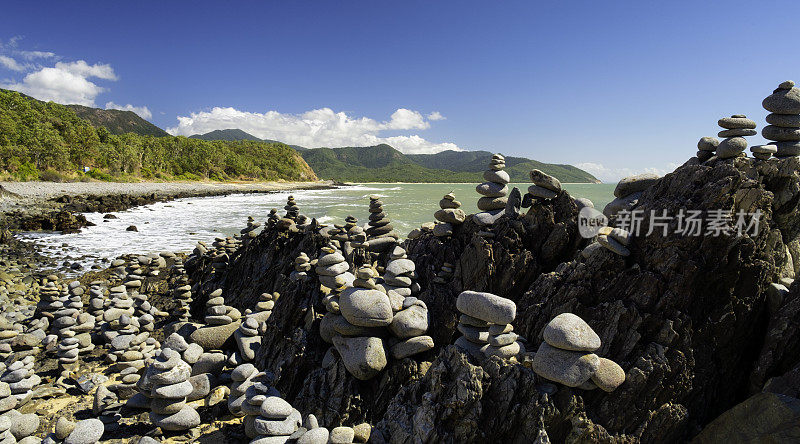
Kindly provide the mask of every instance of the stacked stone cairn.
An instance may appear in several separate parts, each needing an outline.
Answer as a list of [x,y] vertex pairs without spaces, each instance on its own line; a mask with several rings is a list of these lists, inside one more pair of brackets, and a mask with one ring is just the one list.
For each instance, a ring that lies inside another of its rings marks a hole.
[[[191,333],[190,337],[192,342],[199,344],[205,350],[221,350],[224,344],[234,333],[240,326],[242,316],[238,309],[226,305],[222,293],[222,289],[217,289],[210,294],[206,306],[205,325]],[[217,359],[221,353],[214,353],[214,359]],[[222,361],[224,361],[224,355],[222,355]]]
[[0,381],[8,384],[11,394],[18,400],[17,404],[22,404],[30,398],[33,388],[37,386],[42,382],[41,377],[34,372],[34,368],[35,360],[34,356],[26,356],[24,359],[15,361],[9,365],[0,376]]
[[63,307],[63,302],[60,301],[60,290],[57,284],[57,276],[49,276],[46,283],[39,288],[39,301],[37,304],[37,309],[36,318],[43,318],[48,320],[48,327],[54,318],[54,313]]
[[[534,170],[530,171],[529,176],[534,185],[529,186],[527,195],[525,197],[531,196],[530,199],[535,198],[545,200],[552,200],[562,191],[562,187],[560,181],[554,177],[547,174],[535,168]],[[522,207],[526,207],[524,200],[522,206]]]
[[207,246],[204,242],[200,241],[198,241],[198,242],[193,250],[192,254],[195,256],[201,256],[208,252],[209,250]]
[[661,177],[651,173],[644,173],[642,174],[626,177],[619,181],[614,191],[615,199],[605,206],[603,213],[605,216],[611,218],[619,212],[624,210],[629,211],[636,205],[643,192],[656,183]]
[[762,136],[766,139],[774,142],[766,147],[775,147],[774,153],[776,157],[781,158],[795,156],[800,156],[800,88],[794,87],[795,83],[789,80],[780,84],[774,92],[763,100],[762,105],[770,114],[766,118],[768,125],[762,129]]
[[458,297],[456,303],[457,310],[461,313],[457,327],[462,336],[455,341],[456,345],[467,352],[472,356],[479,359],[492,356],[497,356],[501,358],[512,358],[525,351],[521,338],[514,333],[511,324],[515,319],[516,311],[516,304],[511,300],[486,292],[464,291]]
[[260,404],[259,416],[253,421],[254,430],[257,434],[251,442],[253,444],[257,444],[273,442],[288,442],[289,438],[296,434],[302,423],[302,418],[300,412],[292,407],[289,403],[278,396],[266,396]]
[[181,431],[188,430],[199,425],[201,421],[200,416],[194,408],[186,403],[186,398],[193,391],[193,387],[189,380],[191,373],[191,368],[189,364],[182,360],[180,354],[176,351],[168,348],[162,350],[155,360],[148,368],[146,374],[147,379],[152,386],[151,391],[151,408],[150,419],[153,424],[166,431]]
[[449,262],[444,262],[442,266],[436,276],[434,277],[433,282],[439,284],[446,284],[453,276],[453,265]]
[[110,270],[112,274],[118,278],[124,278],[126,274],[127,274],[125,270],[126,266],[126,261],[121,258],[112,261]]
[[118,396],[103,385],[99,385],[95,391],[92,412],[103,424],[105,431],[113,431],[119,428],[119,421],[121,418],[120,410],[124,403],[120,402]]
[[723,118],[718,121],[719,126],[723,128],[717,135],[724,138],[717,147],[716,154],[719,159],[728,159],[747,155],[742,154],[747,147],[747,140],[743,137],[748,136],[756,135],[756,123],[748,118],[744,115],[732,115],[731,117]]
[[241,230],[241,236],[243,245],[246,245],[259,234],[255,231],[261,226],[261,222],[256,222],[252,216],[248,216],[247,227]]
[[[23,414],[12,408],[5,410],[4,409],[12,404],[10,403],[3,405],[3,413],[0,417],[0,443],[14,443],[18,442],[26,444],[40,443],[42,440],[34,435],[40,424],[40,418],[34,413]],[[0,398],[4,399],[17,400],[13,396],[9,396],[10,391],[8,384],[0,382]]]
[[369,213],[370,211],[368,226],[365,231],[368,239],[365,246],[367,250],[377,252],[384,251],[392,245],[396,244],[399,237],[394,231],[390,220],[385,213],[379,196],[371,194],[370,199]]
[[[269,397],[280,396],[280,394],[275,388],[271,386],[271,374],[262,372],[249,376],[249,383],[245,390],[244,402],[241,402],[240,413],[244,415],[243,421],[244,429],[246,436],[251,439],[255,438],[258,434],[255,429],[255,420],[259,417],[262,403]],[[233,392],[230,399],[233,399]]]
[[438,237],[443,237],[452,236],[454,225],[459,225],[463,224],[466,218],[464,211],[460,209],[461,203],[455,199],[455,194],[451,191],[442,198],[439,203],[440,209],[434,214],[434,218],[440,222],[433,228],[433,234]]
[[417,283],[412,280],[416,277],[414,261],[407,259],[405,250],[398,246],[392,250],[384,275],[384,288],[392,306],[393,316],[389,329],[397,341],[391,341],[390,352],[395,359],[400,359],[430,350],[435,346],[432,337],[425,335],[429,325],[429,313],[425,302],[411,295],[417,294],[419,290]]
[[[104,323],[101,326],[101,332],[105,343],[110,344],[115,337],[121,334],[118,330],[123,329],[119,321],[120,317],[125,316],[129,318],[134,315],[133,301],[129,298],[125,285],[119,285],[109,289],[109,305],[103,314],[103,319]],[[129,319],[124,322],[130,323]]]
[[280,219],[280,218],[277,213],[277,209],[276,208],[272,208],[269,213],[268,216],[267,223],[268,227],[272,228],[273,227],[277,224]]
[[708,160],[713,157],[718,146],[720,142],[717,138],[711,137],[702,137],[698,142],[697,146],[698,150],[696,156],[700,162],[704,162]]
[[287,199],[287,203],[284,207],[284,210],[286,210],[285,218],[296,219],[299,215],[299,208],[295,201],[294,195],[290,195]]
[[290,280],[293,281],[304,280],[308,278],[308,273],[311,269],[312,266],[311,261],[307,254],[305,252],[301,252],[295,260],[294,263],[294,271],[290,275]]
[[543,330],[543,341],[533,359],[532,368],[540,377],[569,386],[589,390],[600,388],[607,392],[613,391],[625,381],[625,372],[620,366],[611,360],[599,357],[593,353],[601,347],[601,340],[588,324],[575,314],[563,313],[551,320]]
[[488,170],[483,173],[483,177],[486,182],[482,183],[476,187],[476,191],[482,196],[478,201],[477,206],[481,212],[474,215],[473,220],[478,224],[482,226],[491,226],[503,213],[507,204],[508,184],[510,180],[508,173],[504,171],[505,165],[505,161],[503,156],[499,154],[494,154],[491,159]]
[[329,245],[325,247],[321,248],[319,257],[316,262],[315,271],[321,284],[331,290],[336,290],[346,286],[352,285],[355,278],[353,274],[349,272],[350,266],[346,261],[345,258],[340,251]]
[[255,319],[258,323],[261,329],[263,324],[269,319],[276,300],[278,299],[279,295],[278,293],[273,294],[267,293],[262,293],[259,298],[259,300],[256,304],[255,310],[247,315],[247,318]]
[[619,255],[626,257],[630,255],[630,251],[628,247],[630,243],[631,237],[630,233],[624,229],[608,227],[602,227],[599,231],[597,237],[597,242],[607,249]]
[[237,362],[245,362],[254,360],[257,352],[261,345],[261,341],[263,332],[261,329],[262,325],[255,317],[247,316],[244,321],[234,333],[234,337],[237,344],[239,356],[234,360]]
[[218,326],[225,326],[237,321],[241,318],[240,312],[235,308],[225,305],[225,301],[222,295],[222,289],[217,289],[210,294],[210,297],[206,304],[206,315],[204,319],[207,325]]
[[101,281],[95,281],[90,284],[89,292],[90,296],[89,301],[89,308],[90,312],[95,318],[96,322],[102,322],[102,317],[106,304],[106,300],[103,287]]

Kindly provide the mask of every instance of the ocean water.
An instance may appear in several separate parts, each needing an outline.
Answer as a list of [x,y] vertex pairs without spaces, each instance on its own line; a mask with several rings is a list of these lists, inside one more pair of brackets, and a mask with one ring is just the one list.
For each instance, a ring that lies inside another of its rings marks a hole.
[[[47,233],[23,233],[21,238],[36,242],[44,248],[44,253],[62,260],[75,261],[90,265],[103,258],[114,258],[123,254],[139,254],[164,251],[190,252],[198,241],[212,242],[215,237],[234,235],[245,227],[248,215],[263,223],[271,208],[277,208],[281,215],[288,196],[293,194],[302,214],[326,224],[342,224],[346,216],[354,215],[361,224],[367,223],[369,196],[375,194],[381,197],[386,212],[397,232],[404,236],[423,223],[434,220],[433,215],[443,194],[453,191],[467,213],[476,213],[478,197],[474,184],[361,184],[330,190],[309,190],[263,194],[241,194],[224,196],[182,199],[143,206],[116,213],[117,219],[103,219],[102,213],[85,213],[86,218],[97,225],[73,234]],[[600,210],[613,199],[614,184],[565,184],[564,188],[573,196],[590,198]],[[512,184],[508,187],[517,186],[524,193],[530,184]],[[138,227],[138,232],[125,231],[130,224]]]

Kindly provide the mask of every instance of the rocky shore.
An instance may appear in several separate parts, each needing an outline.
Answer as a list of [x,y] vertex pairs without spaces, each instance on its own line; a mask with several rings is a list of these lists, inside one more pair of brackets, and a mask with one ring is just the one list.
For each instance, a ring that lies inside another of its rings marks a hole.
[[121,211],[132,207],[181,198],[215,196],[242,193],[265,193],[288,190],[315,189],[325,189],[342,185],[331,181],[318,182],[263,182],[257,183],[165,182],[115,183],[111,182],[83,182],[65,183],[43,182],[0,182],[0,212],[3,216],[5,228],[25,231],[46,230],[73,232],[85,226],[87,222],[80,213]]
[[[800,432],[800,250],[800,149],[800,133],[780,131],[780,149],[755,149],[749,158],[742,143],[701,138],[700,153],[665,177],[637,176],[620,181],[613,201],[601,213],[586,199],[574,199],[554,178],[534,169],[527,193],[508,188],[502,155],[494,156],[477,191],[482,197],[477,209],[464,209],[453,195],[431,198],[432,220],[403,241],[392,228],[392,202],[371,195],[359,213],[329,227],[303,215],[303,204],[290,197],[284,208],[243,221],[241,235],[198,243],[191,255],[159,254],[120,257],[107,267],[70,279],[49,271],[40,258],[2,249],[0,297],[0,441],[29,443],[160,442],[278,443],[687,442],[796,442]],[[800,90],[784,83],[765,105],[781,116],[800,112]],[[753,132],[745,116],[724,117],[720,137],[737,138]],[[698,235],[686,227],[690,219],[664,217],[664,213],[706,215]],[[586,236],[586,214],[611,222]],[[758,214],[758,225],[740,225],[741,216]],[[644,231],[629,223],[639,213]]]

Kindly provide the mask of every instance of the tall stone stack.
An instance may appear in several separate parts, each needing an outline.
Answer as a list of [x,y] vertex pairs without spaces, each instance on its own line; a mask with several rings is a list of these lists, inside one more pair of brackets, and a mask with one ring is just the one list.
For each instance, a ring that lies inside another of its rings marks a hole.
[[249,363],[245,363],[237,366],[232,372],[231,375],[232,382],[230,386],[230,394],[228,398],[228,410],[235,416],[244,416],[247,414],[241,409],[247,400],[246,392],[249,387],[254,384],[254,379],[258,373],[256,367]]
[[723,159],[735,158],[741,156],[747,147],[747,140],[743,137],[748,136],[756,135],[756,123],[748,118],[744,115],[737,114],[730,117],[720,119],[717,124],[724,129],[718,133],[718,136],[725,138],[718,144],[716,152],[718,158]]
[[119,331],[120,327],[119,318],[124,315],[130,317],[134,315],[133,300],[128,297],[126,286],[120,285],[111,288],[109,291],[109,305],[103,314],[103,318],[104,322],[101,326],[101,333],[106,344],[110,344],[115,337],[121,334]]
[[95,318],[96,322],[102,321],[102,316],[105,308],[106,300],[103,288],[101,281],[95,281],[91,283],[89,291],[90,296],[89,303],[89,311]]
[[455,200],[455,196],[453,191],[443,196],[439,203],[440,209],[434,214],[434,218],[440,222],[434,227],[433,234],[438,237],[442,237],[451,236],[453,232],[453,226],[463,224],[466,218],[464,211],[460,209],[461,203]]
[[250,379],[251,383],[245,391],[245,400],[241,405],[241,412],[245,414],[243,420],[244,430],[247,437],[251,439],[255,438],[258,434],[255,428],[255,420],[260,416],[261,406],[267,398],[275,396],[280,396],[280,394],[275,388],[271,386],[271,379],[270,374],[264,372],[259,372]]
[[457,327],[462,336],[457,339],[455,343],[458,347],[466,351],[475,358],[482,358],[492,356],[497,356],[501,358],[509,358],[514,357],[524,350],[517,335],[512,332],[513,328],[510,324],[514,321],[516,313],[516,304],[511,300],[486,292],[464,291],[457,297],[456,306],[457,310],[461,313]]
[[75,336],[75,332],[68,328],[62,331],[58,345],[57,350],[59,365],[62,370],[62,376],[67,377],[71,374],[70,373],[77,369],[77,362],[79,358],[79,347],[78,340]]
[[37,304],[37,310],[36,315],[38,318],[45,317],[50,323],[54,318],[54,313],[63,307],[63,302],[59,301],[60,295],[60,290],[57,284],[57,277],[51,281],[48,277],[48,281],[39,289],[39,301]]
[[445,284],[452,278],[453,274],[453,264],[445,261],[436,276],[434,277],[433,282],[439,284]]
[[273,294],[267,293],[262,293],[259,298],[259,300],[256,304],[255,310],[246,316],[255,320],[260,326],[268,320],[274,307],[275,301],[278,297],[278,293]]
[[720,141],[713,137],[702,137],[698,142],[697,146],[698,150],[696,156],[700,162],[704,162],[708,160],[714,156],[716,150],[720,143]]
[[383,207],[383,203],[377,195],[370,195],[369,217],[368,228],[365,230],[369,240],[370,239],[385,237],[391,237],[398,238],[397,234],[393,231],[393,227],[390,220],[385,213]]
[[294,261],[294,271],[290,275],[290,281],[304,280],[308,278],[308,273],[311,269],[311,260],[305,252],[301,252],[298,256]]
[[276,208],[272,208],[269,213],[268,215],[267,222],[267,226],[271,228],[275,226],[279,220],[280,218],[277,213],[277,209]]
[[246,228],[242,229],[240,232],[243,244],[246,245],[253,239],[258,236],[257,229],[261,226],[261,222],[256,222],[252,216],[248,216],[247,224]]
[[260,330],[261,325],[255,317],[248,316],[234,334],[241,359],[236,360],[245,362],[254,360],[257,352],[261,345],[262,333]]
[[289,218],[295,220],[298,216],[300,211],[298,205],[296,204],[294,196],[290,195],[287,199],[287,204],[283,207],[286,212],[285,218]]
[[147,370],[147,378],[152,385],[151,394],[151,408],[150,419],[153,424],[166,431],[179,431],[188,430],[199,425],[201,421],[199,415],[195,409],[186,403],[186,397],[193,391],[193,387],[189,380],[191,373],[191,367],[181,359],[180,353],[171,349],[163,349]]
[[477,206],[481,213],[474,215],[474,219],[480,226],[492,225],[496,219],[504,212],[507,203],[508,185],[510,178],[508,173],[504,171],[505,165],[505,161],[503,156],[499,154],[494,154],[491,159],[489,165],[489,169],[482,174],[485,181],[476,187],[476,191],[482,196],[478,201]]
[[41,377],[34,372],[35,360],[33,356],[27,356],[21,360],[18,360],[10,364],[0,376],[0,382],[8,383],[12,395],[16,398],[18,402],[26,399],[34,388],[41,383]]
[[225,305],[225,301],[222,295],[222,289],[217,289],[212,292],[209,299],[206,304],[206,314],[204,319],[206,324],[213,326],[225,326],[233,323],[241,318],[241,313],[235,308]]
[[599,231],[597,237],[598,243],[607,249],[619,255],[626,257],[630,255],[630,251],[628,248],[631,240],[631,236],[629,232],[620,228],[602,227]]
[[594,352],[601,347],[601,340],[588,324],[575,314],[569,313],[562,313],[550,321],[543,331],[543,340],[532,362],[532,369],[541,377],[572,387],[576,387],[587,390],[598,388],[608,392],[613,391],[625,381],[625,372],[619,365],[608,359],[598,357]]
[[288,402],[277,396],[268,396],[261,403],[259,416],[254,419],[254,429],[257,434],[251,443],[280,442],[287,442],[288,438],[297,432],[302,423],[302,418],[300,412],[292,407]]
[[336,290],[346,286],[352,285],[355,276],[349,272],[350,266],[346,261],[341,252],[331,246],[321,248],[319,257],[316,264],[315,271],[321,284],[331,290]]
[[126,261],[121,258],[112,261],[110,270],[112,274],[116,277],[121,279],[121,278],[125,277],[126,273],[125,269],[126,267]]
[[397,312],[402,310],[405,299],[412,296],[419,284],[415,285],[416,273],[415,263],[407,258],[406,250],[399,246],[395,246],[390,253],[383,277],[384,282],[383,287],[390,300],[393,312]]
[[770,114],[766,118],[768,125],[762,129],[762,136],[766,139],[773,141],[776,148],[775,156],[781,158],[795,156],[800,156],[800,88],[796,87],[794,82],[790,80],[781,83],[774,92],[763,100],[762,105]]

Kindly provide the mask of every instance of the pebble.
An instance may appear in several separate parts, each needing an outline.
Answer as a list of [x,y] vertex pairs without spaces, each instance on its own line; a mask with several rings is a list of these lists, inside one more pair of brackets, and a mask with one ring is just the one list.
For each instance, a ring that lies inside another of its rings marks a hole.
[[642,192],[651,187],[656,181],[660,179],[660,176],[652,173],[644,173],[642,174],[626,177],[619,181],[614,191],[614,196],[620,198],[639,192]]
[[594,351],[601,347],[601,341],[599,337],[589,325],[577,315],[570,313],[562,313],[551,320],[545,327],[543,331],[543,338],[551,346],[566,350],[579,351]]
[[611,360],[601,357],[599,360],[599,365],[597,370],[594,374],[591,379],[598,387],[607,392],[611,392],[621,385],[625,380],[626,376],[624,371],[618,364]]

